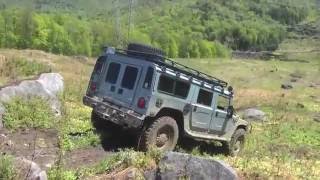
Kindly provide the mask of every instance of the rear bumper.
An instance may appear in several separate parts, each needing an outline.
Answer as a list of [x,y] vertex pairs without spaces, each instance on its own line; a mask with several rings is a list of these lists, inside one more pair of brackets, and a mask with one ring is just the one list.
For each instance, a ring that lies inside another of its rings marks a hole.
[[103,102],[94,98],[89,97],[84,95],[83,100],[84,105],[88,106],[93,108],[97,115],[106,120],[109,121],[126,128],[138,128],[142,127],[145,116],[137,113],[133,111],[132,110],[117,106],[107,102]]

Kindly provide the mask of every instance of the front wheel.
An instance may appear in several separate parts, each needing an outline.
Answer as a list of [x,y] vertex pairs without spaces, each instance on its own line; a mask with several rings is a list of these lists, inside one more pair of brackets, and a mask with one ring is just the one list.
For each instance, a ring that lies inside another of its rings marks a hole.
[[148,150],[151,148],[155,148],[163,152],[168,151],[173,151],[177,143],[179,135],[179,131],[178,126],[176,122],[173,118],[166,116],[157,119],[144,131],[141,138],[141,142],[140,142],[142,150]]
[[235,156],[239,155],[242,151],[244,147],[245,140],[245,136],[246,132],[244,129],[237,129],[233,135],[230,142],[226,142],[224,145],[226,149],[227,152],[226,153],[231,156]]

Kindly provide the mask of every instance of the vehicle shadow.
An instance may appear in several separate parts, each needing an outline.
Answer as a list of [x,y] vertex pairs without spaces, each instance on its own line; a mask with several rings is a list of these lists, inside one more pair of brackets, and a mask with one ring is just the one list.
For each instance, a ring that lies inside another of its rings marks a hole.
[[137,150],[137,139],[134,135],[128,134],[128,133],[121,130],[120,129],[117,133],[101,132],[97,132],[100,138],[101,144],[104,150],[108,152],[110,151],[113,152],[117,152],[124,149],[132,149]]
[[225,155],[226,153],[226,151],[222,144],[218,142],[209,142],[199,141],[189,138],[185,137],[180,139],[178,145],[175,151],[182,152],[190,153],[195,152],[197,155],[199,152],[199,156],[200,154],[217,155]]

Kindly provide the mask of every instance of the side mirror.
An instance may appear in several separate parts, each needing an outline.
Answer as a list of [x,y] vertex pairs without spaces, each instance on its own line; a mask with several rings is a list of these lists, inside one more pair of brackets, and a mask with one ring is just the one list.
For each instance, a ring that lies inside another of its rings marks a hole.
[[232,118],[234,114],[234,107],[233,106],[229,106],[227,110],[227,118]]

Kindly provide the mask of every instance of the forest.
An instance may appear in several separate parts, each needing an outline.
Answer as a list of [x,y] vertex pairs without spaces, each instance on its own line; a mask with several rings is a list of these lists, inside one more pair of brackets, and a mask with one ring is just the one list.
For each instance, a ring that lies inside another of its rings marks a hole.
[[273,0],[198,0],[194,1],[188,0],[164,0],[158,1],[136,0],[130,1],[126,0],[110,1],[105,2],[100,0],[87,1],[47,0],[26,0],[18,1],[0,0],[0,48],[38,49],[57,54],[95,56],[100,54],[103,46],[110,45],[122,48],[129,42],[139,42],[149,44],[163,49],[169,57],[198,58],[224,57],[229,56],[231,50],[252,51],[275,50],[282,41],[292,33],[288,29],[304,21],[315,11],[314,6],[315,0],[283,0],[279,1]]

